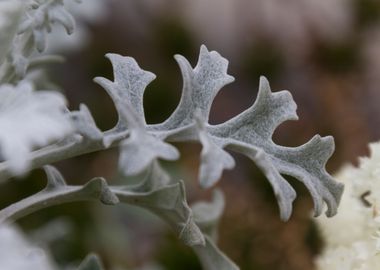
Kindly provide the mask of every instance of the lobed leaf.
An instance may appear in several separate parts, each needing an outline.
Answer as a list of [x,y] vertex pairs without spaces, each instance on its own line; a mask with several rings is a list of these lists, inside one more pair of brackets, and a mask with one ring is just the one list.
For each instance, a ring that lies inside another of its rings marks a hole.
[[[131,114],[135,114],[135,121],[145,124],[145,121],[143,105],[143,96],[146,86],[155,79],[155,75],[140,68],[135,60],[130,57],[125,57],[115,54],[107,54],[106,56],[112,63],[114,74],[114,82],[102,77],[95,78],[94,81],[103,87],[111,97],[117,109],[119,117],[119,125],[125,124],[127,127],[131,120],[126,117]],[[124,110],[129,108],[128,115],[125,115]]]
[[222,124],[214,126],[210,126],[209,131],[217,141],[223,140],[222,146],[244,154],[253,160],[263,172],[271,183],[278,201],[282,219],[287,220],[290,216],[292,209],[292,202],[296,196],[295,191],[281,174],[289,175],[294,177],[305,184],[313,197],[314,203],[315,215],[320,215],[323,208],[323,200],[327,203],[328,209],[326,213],[329,217],[335,214],[343,189],[343,185],[335,181],[325,170],[325,166],[334,149],[334,143],[332,137],[323,138],[316,136],[306,144],[295,148],[279,146],[273,142],[272,137],[274,131],[278,125],[287,120],[296,120],[297,116],[295,112],[296,106],[289,91],[282,91],[272,94],[267,79],[261,77],[258,96],[256,102],[249,108],[237,116]]
[[199,111],[199,117],[206,122],[208,121],[209,114],[213,100],[223,86],[234,81],[233,77],[227,74],[228,61],[215,51],[208,51],[207,47],[202,44],[200,51],[198,62],[195,68],[193,69],[188,61],[182,55],[176,55],[175,58],[181,70],[183,78],[183,87],[182,94],[179,105],[170,117],[161,124],[155,126],[155,130],[164,130],[166,131],[179,128],[193,123],[195,111]]
[[147,125],[143,116],[142,98],[145,87],[152,80],[153,76],[139,68],[134,59],[109,54],[114,70],[115,82],[102,78],[96,79],[109,93],[115,102],[120,118],[125,120],[130,131],[130,138],[123,143],[120,166],[125,174],[135,174],[147,168],[155,158],[161,158],[172,160],[178,158],[178,152],[161,140],[176,141],[200,141],[203,147],[201,155],[201,163],[199,175],[201,186],[208,188],[215,184],[221,176],[224,169],[234,168],[234,159],[224,148],[242,153],[254,161],[271,183],[280,208],[281,218],[286,221],[292,213],[292,203],[296,196],[295,191],[282,175],[290,175],[303,182],[313,197],[316,215],[320,215],[323,207],[323,201],[327,203],[328,209],[326,213],[329,217],[335,214],[343,189],[342,185],[335,182],[325,169],[326,163],[335,148],[331,137],[322,138],[317,136],[304,145],[295,148],[279,146],[273,142],[272,136],[277,126],[287,120],[297,120],[296,106],[289,91],[272,92],[266,79],[261,76],[258,96],[255,102],[250,108],[222,124],[212,126],[208,122],[210,109],[214,98],[223,86],[233,81],[233,77],[227,74],[228,61],[214,51],[209,51],[202,45],[197,65],[193,68],[184,57],[178,55],[175,57],[181,69],[183,77],[183,89],[181,99],[178,106],[171,116],[161,124]]
[[[179,156],[178,150],[174,147],[162,141],[159,137],[147,132],[143,108],[143,94],[146,87],[156,76],[152,73],[148,72],[141,69],[133,58],[120,56],[115,54],[106,54],[113,66],[114,74],[114,82],[102,77],[95,78],[94,81],[101,85],[108,93],[114,102],[119,118],[118,122],[114,130],[123,132],[128,127],[129,133],[129,137],[122,142],[120,149],[119,167],[122,172],[127,175],[134,175],[140,173],[149,167],[152,162],[158,158],[169,160],[176,160]],[[107,146],[112,143],[112,134],[111,137],[105,137]]]

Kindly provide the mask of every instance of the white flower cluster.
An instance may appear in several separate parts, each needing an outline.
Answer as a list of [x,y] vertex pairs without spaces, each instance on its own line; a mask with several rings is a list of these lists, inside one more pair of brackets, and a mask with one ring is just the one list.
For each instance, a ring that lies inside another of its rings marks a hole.
[[318,217],[317,222],[324,239],[326,246],[322,254],[316,259],[317,269],[324,270],[369,270],[380,269],[380,165],[380,143],[372,143],[370,147],[371,154],[369,158],[361,158],[359,167],[347,166],[336,175],[336,179],[344,183],[345,187],[338,213],[335,217],[330,219],[323,217]]

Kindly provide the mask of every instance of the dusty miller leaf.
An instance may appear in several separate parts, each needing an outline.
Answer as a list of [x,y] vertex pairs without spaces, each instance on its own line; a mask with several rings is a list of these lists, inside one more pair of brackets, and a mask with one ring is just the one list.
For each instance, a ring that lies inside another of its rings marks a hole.
[[[111,61],[113,68],[114,82],[102,77],[95,78],[94,81],[99,84],[105,89],[112,99],[118,112],[119,120],[118,125],[125,126],[141,124],[145,124],[145,119],[143,105],[143,96],[145,89],[150,82],[154,80],[157,77],[152,73],[141,69],[135,60],[130,57],[125,57],[115,54],[107,54],[106,57]],[[127,116],[124,111],[124,110],[129,109]],[[132,122],[138,122],[135,124]]]
[[297,120],[296,105],[288,91],[272,93],[266,78],[261,78],[257,100],[250,108],[224,123],[217,125],[210,125],[208,121],[211,105],[216,95],[223,86],[233,81],[233,77],[227,74],[228,61],[214,51],[209,51],[202,45],[197,65],[194,69],[184,57],[177,55],[176,59],[181,69],[183,77],[183,91],[179,105],[170,117],[161,124],[146,126],[142,108],[142,100],[144,89],[154,77],[151,73],[141,70],[133,59],[115,55],[107,55],[113,62],[115,82],[102,78],[95,80],[104,87],[114,100],[119,114],[119,119],[123,119],[130,131],[130,138],[126,140],[122,151],[120,167],[127,175],[140,172],[148,167],[154,159],[159,157],[170,160],[177,158],[176,150],[161,140],[178,141],[199,140],[203,146],[201,157],[200,182],[203,187],[210,187],[218,181],[224,169],[230,169],[235,165],[232,156],[223,149],[225,148],[242,153],[252,159],[264,173],[270,182],[278,201],[282,219],[287,221],[292,211],[292,203],[296,196],[295,191],[282,175],[290,175],[303,182],[313,197],[316,216],[321,213],[324,200],[328,207],[327,215],[331,216],[335,214],[343,189],[342,185],[335,182],[325,169],[325,165],[333,151],[334,145],[331,137],[322,138],[317,136],[303,146],[293,148],[276,145],[272,139],[273,132],[284,120]]
[[2,131],[0,134],[0,147],[3,158],[8,161],[11,171],[15,174],[22,174],[28,169],[30,161],[29,153],[36,147],[44,146],[54,140],[62,139],[73,131],[70,121],[64,111],[66,109],[64,97],[59,93],[51,91],[34,91],[33,86],[27,82],[21,82],[16,86],[9,85],[5,84],[0,86],[0,128]]
[[252,159],[264,173],[272,185],[279,204],[282,219],[287,220],[290,216],[292,209],[292,203],[296,196],[295,191],[283,177],[282,174],[293,176],[304,183],[313,197],[316,215],[321,214],[323,201],[327,203],[328,207],[327,216],[335,215],[343,189],[342,185],[334,181],[325,169],[325,165],[334,150],[334,145],[331,137],[322,138],[316,135],[310,142],[302,146],[293,148],[276,145],[272,140],[273,131],[285,120],[297,120],[296,105],[288,91],[281,91],[273,94],[266,79],[262,76],[256,102],[248,109],[235,117],[219,125],[211,125],[207,123],[209,111],[214,97],[221,87],[232,80],[226,73],[228,61],[215,52],[209,52],[203,45],[197,65],[193,70],[184,57],[177,57],[184,79],[184,86],[181,100],[176,110],[164,123],[150,126],[150,132],[155,133],[166,134],[168,140],[177,141],[199,140],[203,146],[200,174],[200,181],[202,186],[209,187],[217,181],[224,169],[232,168],[234,164],[230,155],[222,149],[225,148],[242,153]]
[[203,121],[207,122],[209,117],[212,101],[223,86],[234,81],[233,77],[227,74],[228,61],[215,51],[208,51],[206,46],[202,45],[200,51],[198,62],[195,68],[193,69],[188,61],[182,55],[176,55],[175,58],[181,70],[183,78],[183,88],[180,102],[173,114],[163,123],[156,127],[157,130],[169,130],[176,129],[194,123],[194,113],[199,110],[199,116]]
[[[114,130],[123,130],[128,126],[129,136],[122,144],[120,149],[119,168],[127,175],[134,175],[139,173],[146,169],[155,159],[160,158],[168,160],[176,160],[179,156],[178,150],[174,147],[164,142],[159,138],[147,132],[143,108],[143,95],[145,88],[155,77],[155,75],[141,69],[133,58],[120,56],[115,54],[106,54],[111,61],[114,71],[114,82],[102,77],[95,78],[95,82],[99,84],[105,89],[112,99],[118,112],[119,120]],[[105,140],[109,141],[106,136]]]
[[164,186],[150,191],[145,192],[130,190],[127,186],[113,187],[108,186],[106,181],[102,178],[95,178],[91,180],[83,186],[75,186],[67,185],[64,179],[57,169],[51,166],[45,166],[44,168],[48,177],[48,182],[46,186],[42,191],[15,203],[5,208],[0,211],[0,223],[7,221],[13,221],[24,216],[47,207],[68,202],[88,200],[99,200],[104,204],[113,205],[118,203],[119,201],[144,208],[150,211],[160,217],[170,225],[184,243],[191,246],[205,244],[204,237],[194,221],[191,210],[186,201],[186,196],[183,182]]
[[287,220],[290,216],[292,209],[292,202],[296,196],[294,190],[281,174],[293,176],[305,184],[313,197],[314,203],[315,215],[320,215],[323,207],[322,202],[326,202],[328,207],[327,216],[335,215],[343,189],[343,185],[335,181],[325,170],[325,166],[334,149],[334,143],[332,137],[322,138],[318,135],[304,145],[292,148],[277,145],[273,142],[272,137],[274,131],[278,125],[287,120],[297,120],[296,107],[289,91],[282,91],[272,94],[267,79],[261,77],[258,96],[255,103],[245,111],[228,121],[219,125],[209,127],[209,133],[219,141],[223,140],[222,146],[244,154],[253,160],[264,173],[272,185],[279,204],[282,219]]

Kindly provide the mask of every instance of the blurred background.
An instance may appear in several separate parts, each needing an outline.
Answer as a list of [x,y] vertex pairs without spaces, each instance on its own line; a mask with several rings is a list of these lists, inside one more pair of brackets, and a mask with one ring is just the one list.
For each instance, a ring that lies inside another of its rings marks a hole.
[[[328,164],[329,173],[333,173],[346,163],[356,163],[359,156],[368,155],[367,143],[380,139],[380,2],[376,0],[198,0],[187,1],[149,0],[85,0],[82,7],[73,6],[78,22],[77,34],[69,43],[61,42],[63,32],[53,37],[51,48],[67,56],[64,64],[50,67],[50,78],[67,95],[70,109],[77,109],[82,102],[88,105],[101,129],[111,128],[116,122],[116,113],[110,98],[92,79],[97,76],[112,78],[111,64],[102,56],[111,52],[134,57],[143,69],[154,72],[158,78],[148,86],[144,99],[147,122],[158,123],[167,118],[177,105],[181,93],[182,79],[173,55],[182,54],[195,66],[201,44],[205,44],[210,50],[216,50],[230,61],[229,72],[237,80],[220,91],[214,103],[211,114],[211,124],[221,123],[249,107],[255,101],[260,74],[269,79],[273,91],[290,90],[297,104],[300,120],[282,124],[275,133],[274,140],[281,145],[296,146],[304,143],[316,134],[335,136],[336,151]],[[201,269],[193,252],[177,240],[174,234],[161,221],[140,209],[127,206],[106,207],[96,203],[75,203],[46,209],[21,220],[20,224],[37,239],[50,247],[55,258],[64,265],[78,261],[91,251],[99,253],[108,269],[144,269],[151,262],[169,270],[192,270]],[[226,194],[226,209],[220,225],[219,244],[222,250],[244,270],[314,270],[313,261],[323,247],[323,243],[311,218],[312,202],[307,191],[301,184],[289,179],[298,193],[291,220],[286,223],[280,221],[277,205],[270,186],[253,162],[242,156],[235,155],[237,165],[234,170],[225,172],[219,185]],[[71,185],[83,183],[96,176],[102,176],[116,184],[119,178],[117,171],[117,150],[111,150],[83,156],[56,164]],[[200,148],[198,144],[177,144],[182,156],[179,162],[163,164],[175,178],[185,179],[189,202],[210,198],[210,192],[201,190],[197,183]],[[42,188],[45,182],[43,171],[36,170],[24,181],[13,181],[1,187],[7,191],[0,199],[1,206],[9,205],[16,198],[22,198]]]

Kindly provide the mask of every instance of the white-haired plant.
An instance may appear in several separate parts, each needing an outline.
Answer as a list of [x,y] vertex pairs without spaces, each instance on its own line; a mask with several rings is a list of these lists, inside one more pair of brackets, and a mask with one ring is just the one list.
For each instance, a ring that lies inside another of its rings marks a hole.
[[[54,24],[61,24],[69,35],[74,29],[75,21],[66,9],[63,0],[43,0],[17,1],[0,1],[0,145],[2,161],[0,165],[0,183],[12,177],[22,175],[33,169],[43,167],[47,175],[47,185],[43,190],[29,197],[14,203],[0,211],[0,223],[9,223],[38,210],[54,205],[80,200],[98,200],[107,205],[126,203],[145,208],[166,221],[182,241],[193,248],[205,270],[239,269],[236,265],[217,248],[215,241],[217,224],[223,212],[224,204],[223,193],[215,188],[213,202],[199,202],[190,207],[186,201],[184,183],[171,177],[161,166],[159,160],[177,160],[180,154],[171,142],[198,141],[202,146],[199,180],[202,188],[213,188],[225,169],[232,169],[236,162],[226,150],[238,152],[250,158],[262,171],[272,185],[280,210],[281,219],[288,220],[292,211],[292,203],[296,196],[295,191],[282,175],[289,175],[304,183],[313,198],[315,215],[321,215],[324,201],[328,205],[327,216],[333,216],[336,212],[343,188],[342,184],[335,182],[325,169],[325,165],[334,150],[333,138],[316,136],[300,147],[286,147],[275,144],[272,139],[273,131],[284,121],[297,119],[296,106],[289,91],[272,92],[266,79],[261,77],[257,99],[251,107],[222,124],[212,125],[208,123],[209,113],[213,100],[222,87],[235,79],[227,73],[228,61],[218,53],[201,46],[198,62],[194,68],[182,55],[175,56],[183,76],[183,86],[182,95],[178,106],[169,118],[160,124],[148,124],[144,117],[143,97],[145,88],[156,76],[152,73],[141,69],[133,58],[114,54],[106,55],[113,65],[114,80],[99,77],[94,80],[104,88],[112,99],[118,114],[118,123],[111,129],[103,132],[99,129],[86,105],[81,104],[78,111],[70,111],[66,108],[64,96],[53,90],[35,91],[36,86],[45,87],[42,69],[45,63],[60,60],[58,56],[47,55],[44,51],[46,46],[46,36]],[[118,147],[120,153],[118,164],[123,175],[143,175],[138,185],[109,186],[104,178],[98,177],[81,186],[67,185],[61,174],[50,164],[87,153]],[[102,269],[95,256],[89,256],[78,269]]]

